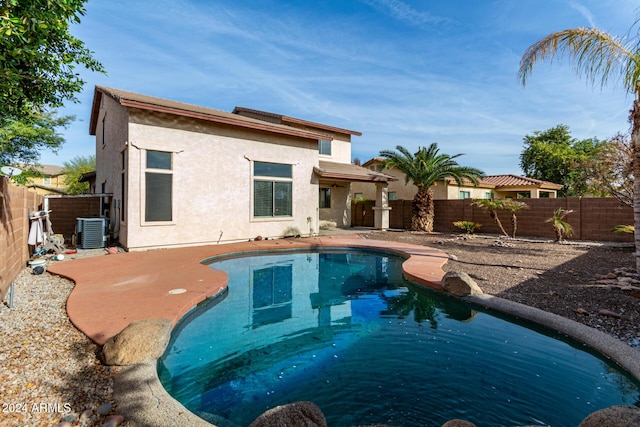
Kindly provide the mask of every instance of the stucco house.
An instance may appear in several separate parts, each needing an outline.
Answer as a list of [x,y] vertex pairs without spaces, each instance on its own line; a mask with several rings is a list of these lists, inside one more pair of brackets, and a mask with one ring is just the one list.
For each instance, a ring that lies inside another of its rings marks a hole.
[[129,250],[221,243],[262,237],[305,236],[317,234],[323,220],[344,227],[350,225],[351,184],[359,181],[370,186],[375,197],[380,200],[377,223],[380,229],[388,225],[388,209],[385,205],[387,182],[394,178],[382,173],[350,164],[352,136],[361,136],[359,132],[238,106],[231,113],[96,85],[90,119],[90,134],[96,137],[95,192],[113,194],[105,213],[109,220],[112,237]]
[[39,165],[33,166],[23,165],[19,165],[20,168],[25,169],[32,169],[37,172],[37,176],[30,177],[27,179],[25,184],[30,190],[42,195],[57,194],[65,194],[66,185],[65,180],[64,168],[56,165]]
[[[432,188],[434,199],[438,200],[495,198],[495,199],[524,197],[529,198],[557,198],[557,193],[563,185],[512,174],[498,175],[486,176],[481,179],[479,184],[475,186],[470,182],[466,185],[458,186],[455,180],[449,179],[437,183]],[[397,169],[382,169],[383,158],[373,158],[361,165],[373,171],[380,171],[397,179],[398,180],[389,182],[388,191],[388,200],[411,200],[417,192],[417,187],[412,184],[405,184],[405,174]],[[354,199],[370,199],[376,196],[370,188],[355,183],[352,187]]]

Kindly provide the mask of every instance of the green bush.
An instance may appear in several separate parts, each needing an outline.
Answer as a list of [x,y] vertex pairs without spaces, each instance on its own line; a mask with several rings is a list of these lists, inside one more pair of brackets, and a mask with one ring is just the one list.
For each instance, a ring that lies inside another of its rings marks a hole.
[[453,225],[459,228],[469,234],[473,234],[476,231],[481,228],[482,225],[471,221],[455,221],[457,222],[453,222]]

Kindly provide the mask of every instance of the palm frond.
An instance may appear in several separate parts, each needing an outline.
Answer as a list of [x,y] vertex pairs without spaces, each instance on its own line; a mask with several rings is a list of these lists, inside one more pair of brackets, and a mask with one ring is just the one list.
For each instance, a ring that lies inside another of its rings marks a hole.
[[527,49],[521,60],[518,76],[523,86],[526,85],[527,78],[531,75],[534,65],[547,59],[553,61],[559,54],[565,54],[573,64],[574,70],[578,76],[585,76],[593,85],[598,80],[603,87],[611,77],[620,77],[626,90],[635,94],[637,81],[640,77],[640,50],[636,47],[632,48],[624,44],[624,39],[613,36],[596,28],[574,28],[551,34],[536,42]]

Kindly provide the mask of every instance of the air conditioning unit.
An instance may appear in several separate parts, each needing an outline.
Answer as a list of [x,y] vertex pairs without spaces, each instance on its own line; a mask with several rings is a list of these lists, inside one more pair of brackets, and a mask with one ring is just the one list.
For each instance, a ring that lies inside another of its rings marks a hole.
[[76,248],[83,249],[104,248],[107,240],[108,232],[108,218],[77,218],[76,230],[77,234],[77,239]]

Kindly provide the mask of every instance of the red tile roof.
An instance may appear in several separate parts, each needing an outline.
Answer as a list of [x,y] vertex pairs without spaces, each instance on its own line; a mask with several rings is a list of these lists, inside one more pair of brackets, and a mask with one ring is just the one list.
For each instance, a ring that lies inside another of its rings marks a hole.
[[541,180],[510,174],[506,175],[498,175],[486,176],[482,178],[482,183],[492,184],[498,187],[523,186],[534,186],[542,188],[559,190],[563,188],[563,185]]

